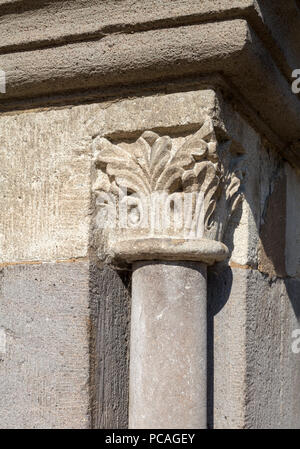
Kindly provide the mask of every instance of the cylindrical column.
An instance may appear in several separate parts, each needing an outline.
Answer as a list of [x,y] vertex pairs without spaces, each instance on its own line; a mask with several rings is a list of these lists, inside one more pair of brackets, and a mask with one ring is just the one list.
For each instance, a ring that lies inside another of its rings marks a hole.
[[152,261],[150,262],[133,262],[131,329],[130,360],[129,415],[129,428],[174,428],[207,428],[207,397],[206,392],[207,374],[206,359],[207,355],[206,304],[206,264],[198,262],[174,262]]

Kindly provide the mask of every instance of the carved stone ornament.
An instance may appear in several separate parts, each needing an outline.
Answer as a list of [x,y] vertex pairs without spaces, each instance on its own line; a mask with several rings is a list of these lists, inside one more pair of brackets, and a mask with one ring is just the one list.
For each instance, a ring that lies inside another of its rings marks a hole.
[[162,259],[199,260],[210,263],[226,258],[228,250],[221,242],[227,221],[235,210],[241,198],[240,187],[242,174],[234,168],[232,163],[234,159],[223,150],[223,157],[219,152],[212,119],[208,116],[198,131],[189,137],[175,138],[159,135],[151,131],[146,131],[133,143],[124,142],[115,144],[104,138],[97,137],[94,142],[94,156],[95,180],[93,187],[96,203],[95,228],[95,237],[99,258],[104,261],[123,260],[129,262],[133,260]]

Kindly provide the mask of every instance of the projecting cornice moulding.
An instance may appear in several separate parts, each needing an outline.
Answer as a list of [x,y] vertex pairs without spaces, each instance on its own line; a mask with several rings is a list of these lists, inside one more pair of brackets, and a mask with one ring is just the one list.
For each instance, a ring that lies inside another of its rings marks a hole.
[[[288,42],[284,36],[284,23],[281,28],[279,12],[271,7],[271,3],[250,0],[229,2],[224,0],[217,8],[212,1],[196,2],[171,2],[172,10],[162,7],[154,15],[142,0],[140,6],[144,12],[144,18],[135,10],[130,9],[126,21],[123,14],[128,4],[124,1],[119,11],[113,9],[112,2],[107,2],[102,16],[109,17],[104,24],[96,29],[95,19],[100,3],[90,3],[90,7],[76,11],[72,2],[69,19],[65,21],[64,32],[55,27],[51,17],[63,21],[63,9],[57,13],[54,2],[37,10],[30,2],[17,2],[22,6],[19,20],[25,20],[29,29],[33,24],[27,12],[31,10],[36,18],[50,17],[48,25],[41,35],[39,30],[29,35],[25,33],[27,28],[22,25],[18,39],[10,36],[12,23],[19,27],[15,14],[15,2],[1,2],[0,7],[3,17],[2,23],[4,39],[0,48],[0,68],[6,72],[7,89],[5,95],[1,95],[1,111],[21,108],[36,107],[60,103],[69,103],[104,98],[109,95],[121,95],[124,88],[145,86],[150,83],[180,80],[182,84],[187,76],[197,78],[214,74],[222,74],[228,82],[233,96],[239,95],[283,143],[287,147],[300,141],[300,97],[292,93],[289,72],[296,68],[298,63],[295,25],[300,21],[299,11],[293,1],[279,2],[277,7],[290,18],[293,41]],[[285,155],[294,165],[298,164],[299,156],[290,150]],[[81,16],[86,18],[84,27],[76,28]]]
[[167,1],[154,0],[150,3],[146,0],[140,0],[134,4],[129,0],[123,0],[119,3],[112,0],[70,0],[62,2],[53,1],[43,2],[34,2],[30,0],[1,0],[0,5],[0,15],[2,19],[0,25],[0,54],[15,52],[91,40],[115,33],[127,33],[207,22],[238,19],[245,19],[255,31],[288,78],[290,78],[292,67],[300,65],[294,61],[300,57],[297,45],[297,35],[299,41],[299,4],[298,0],[277,0],[275,9],[273,0],[223,0],[217,2],[213,0],[173,0]]

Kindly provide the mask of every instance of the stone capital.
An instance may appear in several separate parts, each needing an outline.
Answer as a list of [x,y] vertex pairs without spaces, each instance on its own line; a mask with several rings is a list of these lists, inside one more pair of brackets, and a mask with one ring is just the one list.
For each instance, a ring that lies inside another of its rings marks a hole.
[[95,227],[101,236],[98,240],[98,258],[104,262],[117,264],[121,262],[130,263],[137,260],[186,260],[203,262],[210,264],[225,259],[228,255],[228,248],[221,242],[229,218],[235,211],[241,198],[241,182],[243,175],[240,155],[234,153],[230,140],[220,143],[217,138],[212,118],[207,115],[194,133],[174,138],[148,130],[141,133],[139,137],[133,141],[114,142],[106,138],[97,137],[94,142],[94,166],[96,170],[96,179],[93,185],[96,205]]

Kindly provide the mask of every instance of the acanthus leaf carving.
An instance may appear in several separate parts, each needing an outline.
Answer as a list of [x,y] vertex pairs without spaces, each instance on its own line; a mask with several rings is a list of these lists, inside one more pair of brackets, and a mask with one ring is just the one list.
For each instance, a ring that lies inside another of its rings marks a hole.
[[[195,236],[206,237],[222,240],[225,227],[229,217],[237,207],[241,198],[240,188],[241,182],[241,173],[231,168],[231,159],[227,154],[225,158],[218,153],[217,140],[212,119],[208,116],[198,131],[185,139],[179,146],[173,144],[173,139],[168,136],[160,136],[152,131],[145,131],[135,142],[114,144],[105,138],[97,138],[95,142],[95,155],[94,162],[99,176],[93,190],[98,197],[104,192],[115,197],[117,207],[120,208],[120,204],[124,199],[124,191],[126,192],[127,204],[130,212],[139,215],[134,205],[138,205],[137,196],[142,195],[146,198],[150,198],[153,194],[162,192],[170,197],[174,194],[181,196],[188,194],[194,195],[193,203],[191,211],[196,227],[203,229],[202,234],[196,232]],[[171,236],[181,237],[180,229],[171,229]],[[200,195],[202,200],[201,209],[197,206],[196,195]],[[138,234],[138,228],[133,228],[129,233]],[[222,203],[223,212],[217,206],[218,202]],[[220,216],[223,223],[218,223]],[[114,239],[118,232],[114,231]],[[162,216],[165,212],[159,211]]]

